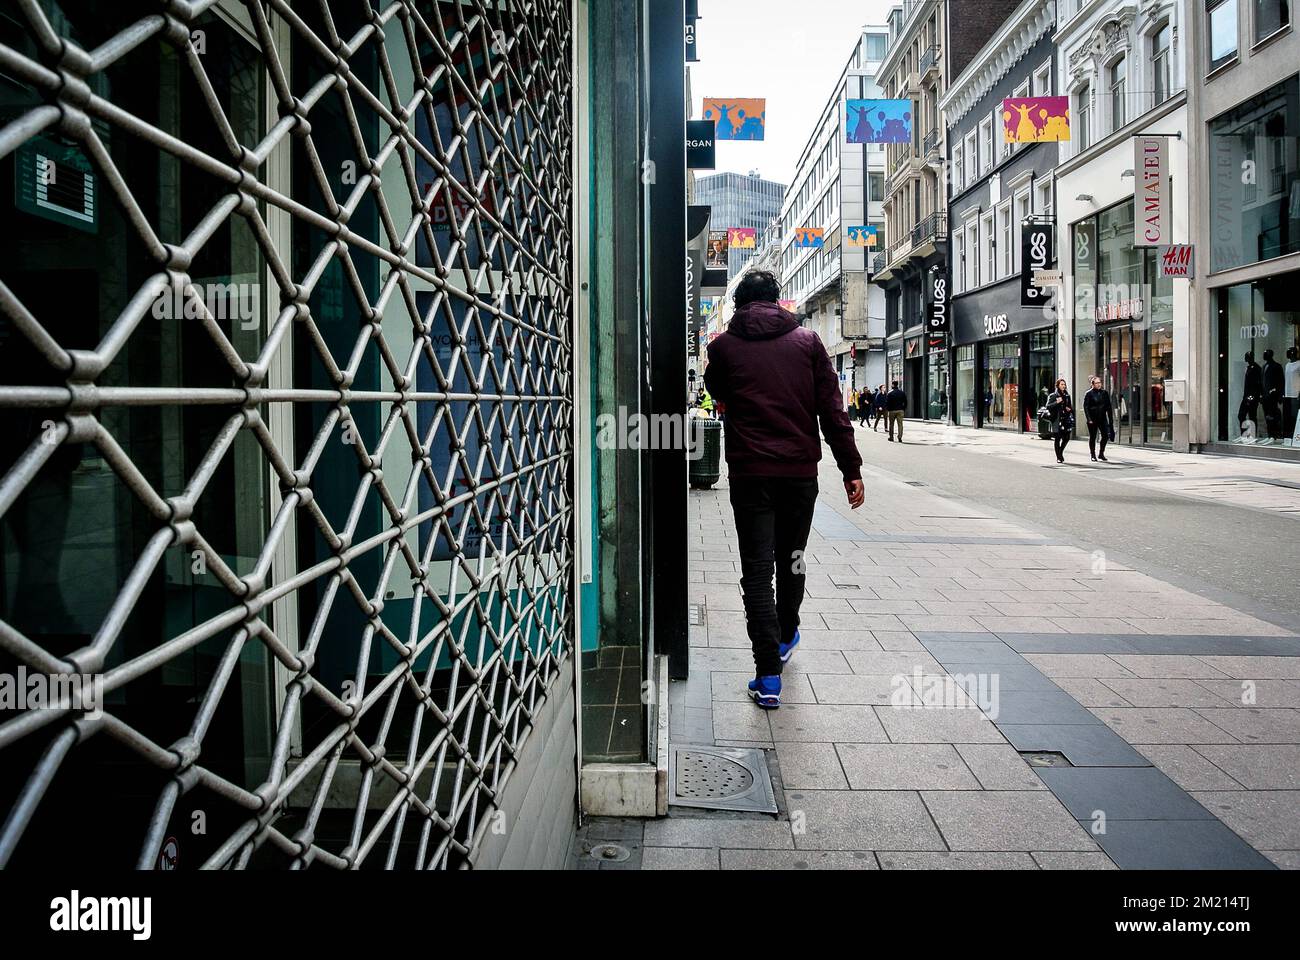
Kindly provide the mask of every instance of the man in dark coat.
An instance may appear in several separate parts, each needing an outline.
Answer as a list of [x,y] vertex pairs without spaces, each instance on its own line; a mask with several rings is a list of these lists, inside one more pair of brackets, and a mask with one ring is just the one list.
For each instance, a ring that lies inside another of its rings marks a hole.
[[[1105,454],[1108,441],[1114,436],[1114,427],[1113,404],[1109,393],[1104,389],[1101,377],[1094,375],[1091,379],[1091,389],[1084,395],[1083,406],[1089,437],[1090,454],[1093,461],[1108,462]],[[1100,437],[1100,449],[1098,450],[1098,437]]]
[[823,457],[818,425],[831,448],[851,507],[857,510],[865,500],[860,457],[835,370],[819,337],[778,305],[781,285],[770,271],[751,271],[740,283],[734,296],[736,311],[727,331],[711,343],[705,381],[712,396],[727,407],[726,458],[741,559],[741,582],[748,629],[756,666],[756,679],[749,684],[750,695],[761,708],[774,709],[780,706],[782,668],[799,643],[799,612],[805,588],[805,550],[818,494],[818,463]]
[[1282,411],[1285,383],[1285,375],[1283,366],[1276,361],[1274,351],[1270,349],[1263,352],[1264,362],[1262,374],[1262,399],[1263,411],[1270,439],[1275,442],[1279,442],[1283,439],[1282,422]]

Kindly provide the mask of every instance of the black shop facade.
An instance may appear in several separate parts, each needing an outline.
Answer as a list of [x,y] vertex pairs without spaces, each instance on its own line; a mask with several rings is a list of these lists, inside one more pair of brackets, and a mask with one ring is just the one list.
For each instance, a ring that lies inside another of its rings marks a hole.
[[1056,345],[1057,325],[1050,308],[1021,306],[1021,284],[1015,280],[989,286],[953,299],[950,307],[951,347],[948,362],[951,373],[950,421],[957,425],[1014,432],[1037,432],[1039,410],[1045,403],[1057,376]]

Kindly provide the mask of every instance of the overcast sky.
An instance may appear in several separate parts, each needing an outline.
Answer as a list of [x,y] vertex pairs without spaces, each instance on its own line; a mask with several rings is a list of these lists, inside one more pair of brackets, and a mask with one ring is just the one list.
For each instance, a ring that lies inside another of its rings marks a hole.
[[700,61],[691,65],[694,118],[700,118],[703,97],[763,97],[767,99],[767,125],[765,142],[718,142],[716,170],[746,173],[756,168],[765,179],[789,184],[800,154],[853,49],[863,24],[884,25],[891,3],[887,0],[699,0],[700,17],[696,30]]

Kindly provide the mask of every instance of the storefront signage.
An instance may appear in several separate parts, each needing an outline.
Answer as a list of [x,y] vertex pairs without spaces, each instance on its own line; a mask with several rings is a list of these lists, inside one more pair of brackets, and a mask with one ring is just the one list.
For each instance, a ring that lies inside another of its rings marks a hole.
[[949,330],[949,281],[946,269],[939,268],[934,270],[930,274],[930,281],[928,285],[927,308],[928,328],[935,333]]
[[1048,269],[1055,259],[1054,244],[1054,227],[1048,223],[1032,223],[1021,227],[1022,253],[1021,307],[1038,307],[1052,298],[1054,290],[1036,282],[1034,273]]
[[1135,247],[1156,247],[1168,244],[1170,240],[1169,157],[1168,138],[1163,136],[1136,136],[1134,140],[1135,157],[1134,166],[1136,183],[1135,212]]
[[986,335],[992,336],[1008,332],[1009,328],[1009,318],[1007,314],[1002,314],[994,316],[985,315],[984,320],[984,328]]
[[698,170],[711,170],[716,168],[716,126],[711,120],[687,120],[686,125],[687,149],[687,169]]
[[1139,298],[1135,298],[1100,304],[1096,307],[1095,316],[1096,321],[1101,322],[1135,319],[1143,316],[1144,308],[1143,300]]
[[1036,287],[1041,288],[1057,287],[1061,286],[1063,281],[1062,272],[1059,270],[1036,270],[1033,275],[1033,283]]
[[1195,266],[1194,247],[1189,244],[1172,244],[1159,248],[1157,260],[1159,265],[1160,278],[1178,278],[1195,279]]

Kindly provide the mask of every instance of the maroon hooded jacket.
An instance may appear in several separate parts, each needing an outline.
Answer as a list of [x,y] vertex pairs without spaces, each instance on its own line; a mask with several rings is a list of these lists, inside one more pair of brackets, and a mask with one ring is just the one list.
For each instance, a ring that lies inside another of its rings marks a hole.
[[844,406],[836,373],[825,348],[816,333],[801,326],[794,316],[773,302],[754,302],[737,309],[728,330],[708,345],[709,362],[705,375],[706,388],[715,400],[725,404],[725,438],[727,463],[733,476],[816,478],[823,450],[818,435],[818,422],[846,482],[861,479],[861,460],[854,437],[854,431]]

